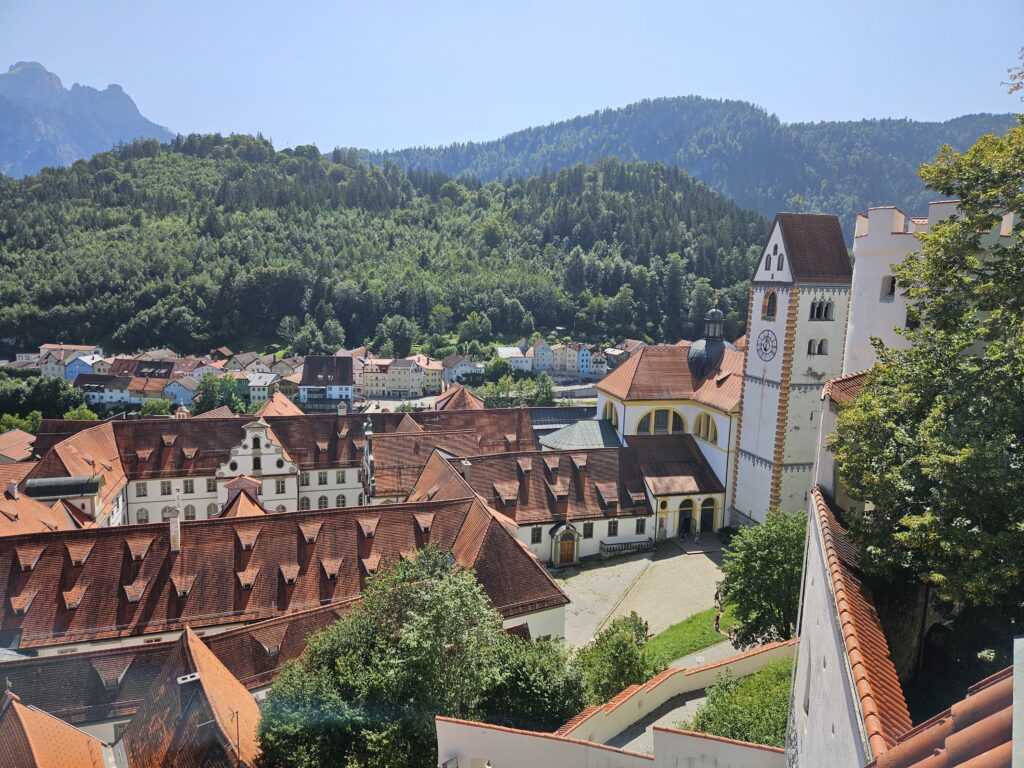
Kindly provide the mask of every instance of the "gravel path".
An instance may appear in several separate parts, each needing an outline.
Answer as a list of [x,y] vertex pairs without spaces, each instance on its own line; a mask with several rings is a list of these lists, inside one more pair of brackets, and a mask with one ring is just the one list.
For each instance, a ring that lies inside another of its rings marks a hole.
[[716,644],[670,662],[669,666],[673,667],[690,668],[722,660],[740,652],[727,639]]
[[566,610],[565,625],[565,639],[572,648],[584,645],[592,639],[599,626],[619,599],[653,562],[653,553],[648,552],[621,558],[585,564],[582,568],[570,568],[551,572],[571,601]]

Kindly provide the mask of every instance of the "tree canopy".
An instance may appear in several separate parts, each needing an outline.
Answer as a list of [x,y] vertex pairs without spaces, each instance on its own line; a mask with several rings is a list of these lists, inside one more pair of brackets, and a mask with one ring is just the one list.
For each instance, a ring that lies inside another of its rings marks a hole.
[[[832,443],[841,479],[853,497],[872,501],[871,513],[850,512],[851,533],[865,551],[864,566],[874,574],[889,577],[911,573],[934,587],[938,596],[952,604],[1005,607],[1024,613],[1024,569],[1020,555],[1024,545],[1024,514],[1019,500],[1024,492],[1024,406],[1019,383],[1024,380],[1024,200],[1020,192],[1024,169],[1024,123],[1001,136],[984,136],[963,154],[945,147],[934,162],[922,168],[921,176],[945,197],[961,200],[959,212],[922,235],[922,253],[908,256],[895,270],[920,326],[906,332],[909,349],[878,349],[878,362],[855,399],[841,410]],[[989,234],[1007,212],[1015,214],[1014,230],[995,242]]]

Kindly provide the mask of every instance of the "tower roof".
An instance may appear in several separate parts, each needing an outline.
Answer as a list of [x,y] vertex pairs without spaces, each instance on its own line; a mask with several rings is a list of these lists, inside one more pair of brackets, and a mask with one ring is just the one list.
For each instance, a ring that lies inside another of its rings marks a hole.
[[838,217],[833,215],[802,213],[778,213],[775,222],[780,226],[791,271],[796,282],[850,283],[852,279],[852,268]]

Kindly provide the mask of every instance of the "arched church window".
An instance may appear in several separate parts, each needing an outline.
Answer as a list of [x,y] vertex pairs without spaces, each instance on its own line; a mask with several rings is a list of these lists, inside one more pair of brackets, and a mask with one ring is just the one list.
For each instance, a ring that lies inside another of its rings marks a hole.
[[184,520],[191,521],[196,519],[196,509],[193,505],[189,504],[184,507]]
[[770,271],[771,269],[772,258],[771,254],[767,254],[765,259],[765,263],[764,267],[766,271]]
[[825,306],[824,319],[830,321],[834,319],[834,306],[832,300],[828,300]]
[[327,496],[320,496],[318,499],[318,509],[324,509],[328,508],[329,501]]
[[808,342],[807,355],[813,355],[817,354],[817,340],[811,338]]
[[779,253],[777,259],[777,271],[782,271],[784,264],[784,254]]
[[649,413],[643,416],[638,423],[637,432],[639,434],[650,434],[651,430],[651,414]]
[[812,320],[816,319],[816,315],[818,308],[819,304],[819,300],[815,298],[811,303],[810,310],[809,319]]
[[819,343],[817,353],[819,355],[828,355],[828,343],[827,339],[822,339]]
[[252,442],[252,449],[257,450],[261,448],[261,442],[259,436],[254,436]]
[[762,315],[764,320],[775,320],[777,309],[777,297],[774,290],[769,290],[765,296],[762,307]]
[[680,414],[674,411],[672,413],[672,434],[680,434],[685,433],[686,429],[684,420]]
[[345,494],[339,494],[336,498],[336,507],[340,508],[347,507],[347,502]]
[[300,497],[299,505],[299,509],[304,511],[309,510],[311,505],[310,498],[306,496]]
[[659,435],[663,435],[668,434],[669,424],[669,411],[665,410],[659,410],[655,412],[654,421],[654,434]]
[[717,445],[717,427],[713,418],[710,413],[704,412],[696,418],[694,432],[697,437],[707,442]]

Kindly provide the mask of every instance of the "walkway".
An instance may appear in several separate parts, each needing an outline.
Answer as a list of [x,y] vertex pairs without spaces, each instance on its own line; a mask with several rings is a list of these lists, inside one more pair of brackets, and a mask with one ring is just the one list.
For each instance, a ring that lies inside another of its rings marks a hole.
[[682,722],[693,717],[706,698],[704,689],[674,697],[645,717],[638,720],[629,727],[608,741],[607,745],[637,752],[653,754],[653,727],[657,725],[673,727],[679,727]]

